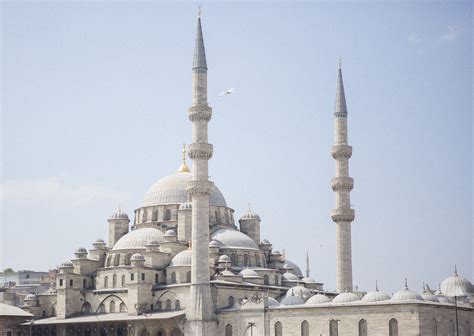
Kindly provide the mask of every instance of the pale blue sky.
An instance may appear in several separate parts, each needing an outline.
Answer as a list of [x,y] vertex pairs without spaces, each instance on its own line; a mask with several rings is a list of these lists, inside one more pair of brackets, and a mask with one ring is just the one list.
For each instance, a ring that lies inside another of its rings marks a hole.
[[[310,252],[312,276],[330,290],[335,288],[335,226],[328,217],[335,200],[329,183],[335,172],[330,152],[333,141],[333,115],[337,61],[342,56],[349,120],[349,140],[354,149],[349,168],[356,184],[351,199],[357,215],[353,227],[354,284],[369,291],[377,279],[381,288],[391,293],[401,287],[406,276],[412,289],[421,290],[422,280],[434,287],[453,272],[456,263],[461,274],[473,279],[472,218],[472,10],[469,2],[407,2],[291,2],[203,3],[203,27],[208,58],[210,103],[215,113],[208,129],[215,153],[210,165],[210,177],[219,186],[238,219],[249,203],[262,218],[262,235],[304,269],[306,250]],[[191,70],[197,3],[127,2],[100,2],[2,3],[2,240],[2,267],[44,270],[72,257],[76,247],[88,247],[97,237],[107,238],[107,218],[120,204],[132,216],[152,182],[178,169],[182,143],[191,141],[191,124],[186,116],[191,99]],[[236,94],[220,99],[216,94],[233,86]]]

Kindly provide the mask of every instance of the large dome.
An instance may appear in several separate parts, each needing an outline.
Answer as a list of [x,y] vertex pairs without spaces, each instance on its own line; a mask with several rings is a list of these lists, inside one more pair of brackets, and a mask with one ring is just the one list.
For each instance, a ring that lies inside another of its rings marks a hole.
[[223,248],[250,249],[259,250],[258,245],[249,237],[243,233],[239,231],[232,229],[218,229],[212,233],[210,239],[216,241],[221,244],[222,249]]
[[[144,207],[165,204],[180,204],[188,201],[187,185],[190,180],[191,182],[192,174],[189,172],[178,172],[165,177],[159,180],[150,187],[144,198],[143,205]],[[209,204],[212,206],[218,206],[227,207],[224,197],[218,188],[214,185],[209,198]]]
[[123,236],[117,241],[112,250],[114,251],[121,250],[128,250],[145,249],[148,242],[153,240],[159,243],[164,241],[164,234],[160,230],[153,228],[140,228],[132,231]]

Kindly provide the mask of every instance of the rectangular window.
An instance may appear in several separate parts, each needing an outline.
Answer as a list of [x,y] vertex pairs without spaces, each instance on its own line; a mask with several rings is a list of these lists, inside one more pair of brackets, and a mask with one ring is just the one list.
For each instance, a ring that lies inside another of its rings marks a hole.
[[134,280],[134,276],[133,272],[130,276],[132,282]]
[[69,283],[72,288],[73,285],[73,281],[74,280],[70,279]]
[[145,279],[145,273],[142,273],[142,277],[141,277],[144,282]]
[[63,286],[63,279],[60,279],[59,282],[59,286]]

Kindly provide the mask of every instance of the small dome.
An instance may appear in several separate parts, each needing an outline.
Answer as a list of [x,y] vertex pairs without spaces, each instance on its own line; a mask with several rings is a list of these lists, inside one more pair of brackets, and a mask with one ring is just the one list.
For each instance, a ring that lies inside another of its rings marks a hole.
[[441,289],[444,295],[455,297],[453,296],[467,296],[474,292],[473,286],[470,281],[461,276],[457,275],[457,270],[455,270],[455,274],[445,280],[441,284]]
[[191,210],[192,208],[192,202],[188,201],[188,202],[181,203],[180,207],[178,208],[181,210]]
[[211,240],[215,240],[220,243],[223,248],[229,248],[246,249],[259,250],[259,248],[255,242],[249,237],[243,233],[239,231],[232,229],[216,229],[210,236]]
[[76,249],[75,253],[81,254],[83,253],[87,253],[87,250],[85,248],[81,247],[77,249]]
[[211,240],[210,244],[209,242],[209,247],[218,247],[216,248],[220,247],[219,241],[218,243],[216,240]]
[[163,237],[163,233],[159,230],[155,228],[141,228],[132,231],[126,234],[119,239],[114,246],[112,250],[114,251],[121,250],[128,250],[145,249],[146,245],[149,241],[154,240],[158,241],[159,243],[164,241]]
[[64,262],[59,265],[59,268],[72,268],[74,267],[72,262],[68,261]]
[[173,257],[169,266],[191,266],[192,254],[192,250],[188,249],[180,252]]
[[289,289],[286,294],[287,296],[290,295],[294,295],[302,297],[305,301],[312,296],[311,290],[301,285],[297,285]]
[[167,230],[165,233],[166,238],[167,237],[172,236],[176,236],[176,232],[175,231],[170,229],[171,230]]
[[292,295],[286,295],[281,301],[281,305],[287,305],[285,306],[292,305],[297,305],[304,304],[304,300],[300,296]]
[[247,269],[243,269],[239,274],[245,278],[261,278],[253,269],[245,268]]
[[282,276],[283,280],[290,281],[299,281],[299,279],[296,275],[292,273],[286,272],[285,274],[284,272]]
[[267,245],[271,245],[270,241],[266,239],[263,239],[260,243],[260,245],[264,246]]
[[324,295],[320,294],[316,294],[309,298],[306,302],[306,304],[322,304],[331,302],[331,299]]
[[404,301],[415,300],[424,301],[423,297],[419,294],[415,292],[408,289],[408,287],[405,287],[405,288],[395,293],[392,297],[392,301]]
[[425,301],[438,302],[440,302],[438,298],[434,295],[433,294],[428,292],[424,290],[421,294],[420,294]]
[[360,301],[360,298],[356,295],[353,293],[347,292],[343,292],[345,293],[341,293],[334,298],[332,302],[337,304],[348,303],[358,301]]
[[232,261],[230,259],[229,256],[225,255],[221,255],[218,260],[218,262],[224,262],[228,263]]
[[272,255],[281,255],[281,253],[277,250],[273,251],[272,250]]
[[301,270],[298,265],[291,261],[287,259],[286,261],[285,259],[285,265],[287,265],[287,269],[288,268],[292,269],[292,273],[296,274],[298,277],[302,278],[303,276],[303,274]]
[[387,293],[379,291],[380,290],[376,290],[366,294],[362,299],[361,301],[367,303],[377,302],[382,301],[390,300],[390,296]]
[[250,209],[248,209],[242,216],[240,219],[241,220],[256,220],[260,221],[260,219],[259,215],[254,212]]
[[29,294],[25,296],[24,301],[30,301],[37,300],[37,296],[34,294]]
[[130,260],[133,261],[145,261],[145,259],[143,255],[139,253],[136,253],[132,255]]
[[317,282],[313,279],[309,277],[303,277],[302,280],[303,282],[308,283],[315,283]]
[[119,208],[117,211],[112,214],[109,218],[109,220],[112,219],[122,219],[129,220],[129,216]]
[[155,239],[150,239],[147,243],[146,245],[149,246],[155,246],[159,245],[159,242]]
[[271,297],[267,297],[268,307],[276,307],[280,305],[280,303],[275,299]]
[[222,271],[220,274],[220,275],[225,276],[235,276],[235,274],[230,271],[226,269],[227,270]]

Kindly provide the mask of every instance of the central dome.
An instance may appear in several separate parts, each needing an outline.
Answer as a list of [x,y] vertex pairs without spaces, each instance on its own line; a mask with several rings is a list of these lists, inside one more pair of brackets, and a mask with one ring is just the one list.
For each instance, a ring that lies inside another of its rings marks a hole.
[[[192,180],[192,176],[191,172],[181,171],[165,177],[159,180],[150,187],[144,198],[143,206],[145,207],[166,204],[180,204],[188,201],[187,184]],[[209,205],[216,206],[227,207],[224,197],[218,188],[214,185],[209,198]]]

